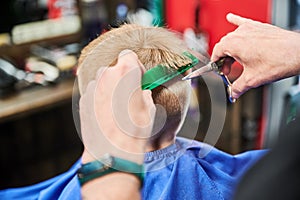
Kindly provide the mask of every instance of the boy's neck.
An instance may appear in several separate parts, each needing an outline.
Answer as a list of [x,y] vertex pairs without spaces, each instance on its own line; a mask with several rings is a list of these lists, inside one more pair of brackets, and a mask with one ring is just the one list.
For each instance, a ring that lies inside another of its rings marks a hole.
[[146,152],[149,152],[165,148],[175,143],[176,134],[174,133],[164,133],[157,137],[149,140],[149,141],[146,148]]

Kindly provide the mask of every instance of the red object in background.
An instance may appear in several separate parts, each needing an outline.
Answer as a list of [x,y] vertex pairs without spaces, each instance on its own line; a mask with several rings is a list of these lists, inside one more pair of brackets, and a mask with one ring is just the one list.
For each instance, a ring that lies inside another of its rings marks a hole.
[[196,11],[197,4],[199,3],[199,0],[165,0],[165,18],[167,25],[170,29],[182,32],[187,28],[191,28],[195,29]]
[[[226,15],[231,12],[245,17],[264,22],[271,23],[271,13],[272,9],[271,4],[272,0],[165,0],[165,14],[166,22],[169,28],[180,32],[189,27],[196,29],[199,28],[207,34],[209,39],[209,46],[208,53],[211,55],[214,45],[224,36],[228,33],[234,30],[237,27],[226,21]],[[242,71],[242,66],[237,63],[234,63],[229,77],[232,80],[239,76]],[[197,17],[196,16],[196,9],[198,5],[200,9]],[[196,26],[196,18],[198,17],[198,23]]]
[[57,7],[58,1],[56,0],[48,0],[47,4],[48,8],[48,17],[49,19],[53,19],[60,18],[62,15],[62,10],[58,5]]
[[210,54],[215,44],[225,35],[229,32],[233,31],[237,27],[226,21],[226,15],[231,12],[232,13],[256,20],[271,23],[271,0],[200,0],[201,9],[199,15],[200,23],[200,27],[208,33],[210,37],[209,44],[209,52]]
[[78,14],[77,0],[47,0],[48,12],[48,18],[50,19],[54,19],[63,17],[68,16],[73,16]]
[[264,22],[271,22],[271,4],[272,0],[165,0],[165,16],[168,27],[174,30],[181,32],[188,27],[195,28],[196,14],[196,8],[199,3],[200,8],[199,13],[199,27],[208,34],[209,38],[209,53],[211,54],[212,50],[214,46],[221,38],[221,37],[237,28],[226,21],[226,15],[230,12],[246,17],[256,20]]

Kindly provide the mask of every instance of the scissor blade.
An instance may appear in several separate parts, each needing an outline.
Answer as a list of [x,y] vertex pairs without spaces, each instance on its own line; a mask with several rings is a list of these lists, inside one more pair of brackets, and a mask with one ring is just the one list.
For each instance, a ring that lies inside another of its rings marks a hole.
[[206,73],[212,71],[213,71],[213,69],[210,62],[209,64],[208,62],[208,64],[194,71],[181,79],[183,80],[187,80],[201,76]]

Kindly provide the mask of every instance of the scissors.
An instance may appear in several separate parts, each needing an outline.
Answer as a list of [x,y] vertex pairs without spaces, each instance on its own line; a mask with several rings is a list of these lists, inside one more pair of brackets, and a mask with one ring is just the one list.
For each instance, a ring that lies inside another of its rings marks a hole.
[[231,85],[232,85],[228,78],[222,71],[223,66],[226,64],[230,64],[231,65],[235,60],[231,57],[227,56],[217,60],[219,61],[211,62],[211,61],[206,65],[194,71],[181,79],[183,80],[187,80],[201,76],[206,73],[213,71],[220,75],[227,88],[228,98],[231,103],[233,103],[237,100],[232,96],[232,90]]

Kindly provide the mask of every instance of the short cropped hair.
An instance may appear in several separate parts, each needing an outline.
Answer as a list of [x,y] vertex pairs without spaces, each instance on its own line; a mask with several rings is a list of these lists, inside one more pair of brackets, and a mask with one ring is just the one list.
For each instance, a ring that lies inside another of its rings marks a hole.
[[[168,29],[157,27],[145,27],[133,24],[125,24],[118,28],[116,28],[102,34],[97,38],[88,44],[82,51],[78,61],[78,72],[77,70],[78,83],[80,94],[83,94],[89,82],[95,78],[98,68],[104,66],[112,66],[116,64],[119,53],[124,50],[127,49],[131,50],[136,53],[139,59],[146,69],[147,70],[159,64],[163,64],[170,67],[175,68],[183,64],[186,57],[182,56],[184,51],[188,51],[183,41],[174,33]],[[187,112],[190,96],[190,86],[186,83],[188,82],[178,79],[165,86],[160,86],[152,90],[152,95],[154,103],[163,106],[167,115],[167,119],[165,125],[159,132],[177,131],[181,127]]]

